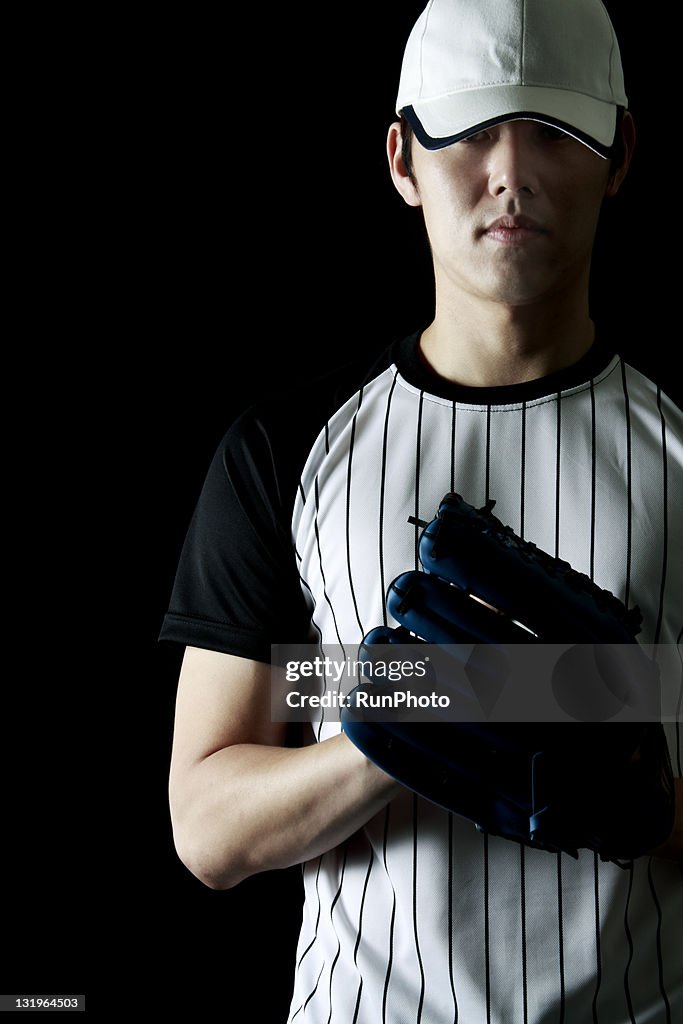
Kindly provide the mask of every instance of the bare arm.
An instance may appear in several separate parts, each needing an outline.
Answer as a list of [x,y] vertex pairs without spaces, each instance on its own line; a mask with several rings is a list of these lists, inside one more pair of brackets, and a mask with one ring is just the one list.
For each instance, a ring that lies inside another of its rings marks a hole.
[[177,852],[188,869],[211,888],[226,889],[257,872],[284,867],[310,859],[340,843],[384,806],[402,788],[363,756],[343,734],[301,748],[285,748],[286,724],[271,722],[270,697],[270,670],[268,665],[229,655],[189,647],[186,651],[179,681],[169,787],[171,815]]

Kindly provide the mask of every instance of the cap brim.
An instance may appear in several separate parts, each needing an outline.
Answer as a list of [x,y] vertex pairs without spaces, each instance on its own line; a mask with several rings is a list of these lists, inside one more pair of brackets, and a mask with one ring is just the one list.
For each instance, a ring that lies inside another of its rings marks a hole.
[[604,158],[610,158],[615,135],[617,111],[616,105],[572,92],[538,87],[504,85],[456,93],[429,100],[419,101],[401,108],[421,145],[430,150],[441,149],[496,124],[519,119],[534,120],[554,126],[573,137]]

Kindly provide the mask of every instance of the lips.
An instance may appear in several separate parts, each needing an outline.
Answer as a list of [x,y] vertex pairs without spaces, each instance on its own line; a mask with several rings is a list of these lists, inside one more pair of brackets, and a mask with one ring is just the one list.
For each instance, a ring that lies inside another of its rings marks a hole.
[[498,218],[484,229],[484,235],[492,240],[508,244],[520,243],[547,235],[548,231],[538,222],[531,218],[524,215],[506,215]]

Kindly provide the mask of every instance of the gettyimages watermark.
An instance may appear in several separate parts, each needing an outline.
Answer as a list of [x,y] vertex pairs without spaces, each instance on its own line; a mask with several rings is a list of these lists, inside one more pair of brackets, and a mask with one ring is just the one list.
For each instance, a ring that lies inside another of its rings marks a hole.
[[[424,681],[430,672],[429,656],[412,660],[388,658],[375,661],[317,655],[310,659],[288,659],[283,666],[285,683],[300,684],[304,681],[317,680],[325,684],[324,692],[314,692],[306,685],[286,689],[281,696],[288,708],[345,708],[351,705],[372,708],[388,707],[395,708],[403,706],[417,708],[437,707],[448,708],[450,703],[448,695],[418,691],[414,693],[406,689],[409,680]],[[355,680],[355,690],[344,692],[342,684],[348,684],[351,680]],[[374,682],[374,686],[357,685]],[[386,683],[395,685],[381,687]]]
[[674,644],[651,645],[646,648],[636,644],[469,644],[435,645],[416,642],[408,644],[356,645],[274,645],[271,650],[271,709],[273,722],[340,721],[344,711],[376,721],[390,720],[448,722],[681,722],[683,710],[683,660],[680,647]]

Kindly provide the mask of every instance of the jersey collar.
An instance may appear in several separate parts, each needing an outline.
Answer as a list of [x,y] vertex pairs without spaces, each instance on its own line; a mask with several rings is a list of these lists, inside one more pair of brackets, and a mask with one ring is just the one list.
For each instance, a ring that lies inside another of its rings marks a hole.
[[506,405],[548,397],[582,385],[601,374],[609,366],[615,355],[614,349],[599,335],[584,356],[573,365],[540,378],[517,384],[492,387],[476,387],[457,384],[440,377],[426,364],[419,351],[419,340],[423,330],[418,330],[395,344],[392,358],[402,377],[410,384],[420,390],[439,397],[465,404],[480,405]]

